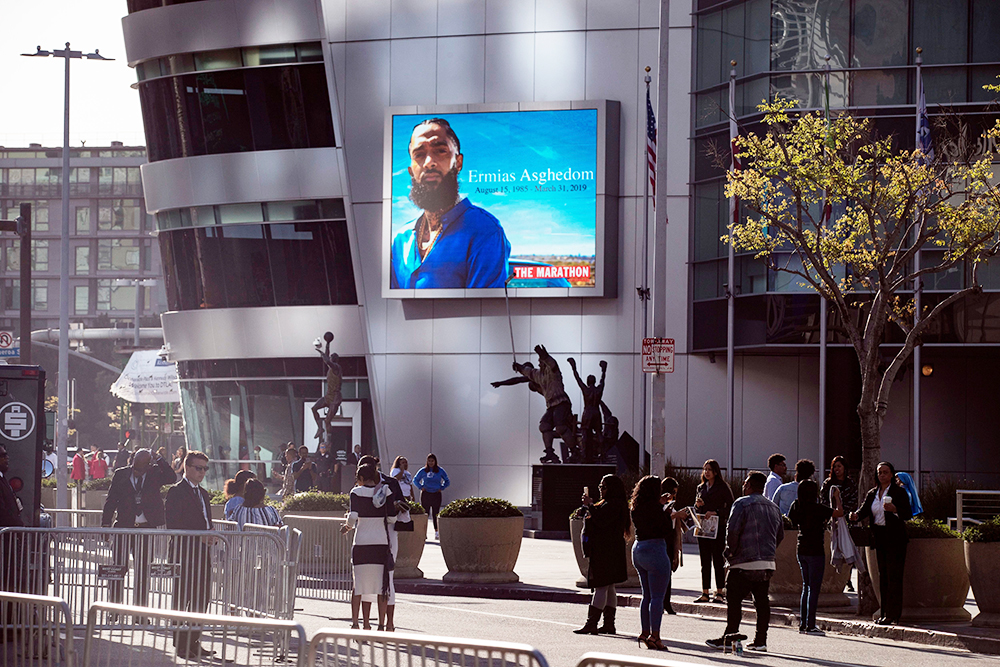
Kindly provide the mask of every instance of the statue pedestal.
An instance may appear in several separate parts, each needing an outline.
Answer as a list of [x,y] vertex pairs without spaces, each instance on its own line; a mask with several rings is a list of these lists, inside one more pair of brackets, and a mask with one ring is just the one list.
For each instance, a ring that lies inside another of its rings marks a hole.
[[526,536],[533,537],[555,539],[569,539],[569,515],[579,506],[584,487],[589,487],[591,497],[597,499],[599,495],[598,488],[601,478],[608,474],[615,474],[616,470],[615,465],[599,464],[540,464],[532,466],[532,482],[531,525],[526,527]]

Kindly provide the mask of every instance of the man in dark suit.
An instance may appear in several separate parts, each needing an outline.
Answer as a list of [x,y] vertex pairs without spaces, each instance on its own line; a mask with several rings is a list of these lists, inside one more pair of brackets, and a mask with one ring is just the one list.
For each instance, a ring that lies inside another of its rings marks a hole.
[[[168,490],[165,505],[166,528],[190,531],[212,531],[210,496],[200,485],[208,469],[209,459],[203,452],[189,451],[185,457],[183,478]],[[171,547],[173,562],[179,564],[180,572],[176,584],[173,609],[203,614],[207,609],[209,601],[211,573],[210,553],[207,538],[174,537]],[[195,660],[214,655],[214,651],[205,649],[200,645],[200,630],[177,630],[174,634],[174,644],[178,657]]]
[[[165,524],[164,508],[160,493],[161,486],[176,482],[176,476],[168,463],[159,457],[154,460],[150,449],[140,449],[135,453],[132,466],[119,468],[115,471],[103,509],[102,526],[118,528],[155,528]],[[150,540],[149,535],[116,535],[114,542],[115,564],[127,566],[130,551],[135,564],[135,605],[146,606],[149,586]],[[110,584],[110,600],[119,603],[123,600],[123,580],[111,579]]]

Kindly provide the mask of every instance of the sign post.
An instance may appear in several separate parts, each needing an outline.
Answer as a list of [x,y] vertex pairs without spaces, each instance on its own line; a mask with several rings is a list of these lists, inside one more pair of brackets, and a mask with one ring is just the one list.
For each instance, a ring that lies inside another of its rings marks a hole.
[[671,338],[644,338],[642,345],[642,371],[648,373],[672,373],[674,369],[675,340]]

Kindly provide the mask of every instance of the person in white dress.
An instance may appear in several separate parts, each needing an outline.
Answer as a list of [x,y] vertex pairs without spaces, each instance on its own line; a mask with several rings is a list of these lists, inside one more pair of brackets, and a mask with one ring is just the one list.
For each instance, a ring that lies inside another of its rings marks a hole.
[[[357,484],[350,493],[350,509],[346,523],[342,528],[343,534],[355,529],[352,553],[352,569],[354,581],[354,597],[359,598],[364,629],[371,629],[369,621],[372,601],[377,601],[379,605],[383,605],[389,590],[389,573],[392,568],[389,533],[395,520],[390,488],[381,482],[379,472],[374,465],[366,464],[359,467],[357,473]],[[356,616],[352,618],[352,628],[358,629],[358,620]],[[352,605],[352,610],[358,608]]]

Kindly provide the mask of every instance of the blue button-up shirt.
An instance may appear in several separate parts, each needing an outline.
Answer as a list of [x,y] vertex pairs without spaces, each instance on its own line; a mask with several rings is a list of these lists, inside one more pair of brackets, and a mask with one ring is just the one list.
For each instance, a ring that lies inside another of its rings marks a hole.
[[509,271],[508,265],[511,247],[499,221],[487,211],[470,203],[467,197],[442,216],[442,229],[425,258],[421,260],[417,242],[416,227],[419,218],[406,225],[394,238],[392,243],[390,284],[392,288],[484,288],[503,287]]
[[793,481],[779,486],[774,492],[770,500],[778,506],[782,515],[787,515],[793,501],[797,498],[798,488],[798,483]]

